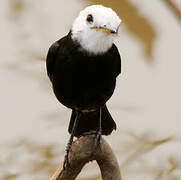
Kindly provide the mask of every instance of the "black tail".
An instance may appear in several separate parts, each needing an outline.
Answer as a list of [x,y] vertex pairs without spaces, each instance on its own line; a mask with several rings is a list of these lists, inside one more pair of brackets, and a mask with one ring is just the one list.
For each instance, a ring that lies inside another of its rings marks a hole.
[[[77,137],[81,135],[86,132],[95,131],[97,131],[99,128],[99,116],[100,114],[99,109],[97,110],[92,112],[80,113],[79,114],[77,122],[78,123],[75,130],[75,136]],[[106,104],[102,109],[102,134],[105,135],[109,135],[113,130],[114,128],[116,131],[116,125],[106,106]],[[71,119],[69,125],[69,130],[68,128],[69,133],[71,133],[73,125],[76,116],[76,112],[77,111],[73,110],[72,111]]]

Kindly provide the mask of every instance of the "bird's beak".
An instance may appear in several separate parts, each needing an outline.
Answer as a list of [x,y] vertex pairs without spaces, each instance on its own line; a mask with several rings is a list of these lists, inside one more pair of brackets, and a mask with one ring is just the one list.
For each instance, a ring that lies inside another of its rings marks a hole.
[[116,34],[118,32],[116,31],[102,27],[91,27],[91,29],[92,29],[103,32],[107,34]]

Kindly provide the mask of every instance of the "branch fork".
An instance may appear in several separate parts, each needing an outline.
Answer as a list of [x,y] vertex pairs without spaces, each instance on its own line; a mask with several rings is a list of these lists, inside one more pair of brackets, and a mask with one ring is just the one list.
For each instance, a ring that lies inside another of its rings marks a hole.
[[59,167],[50,180],[74,180],[78,175],[81,171],[85,164],[91,161],[96,160],[99,166],[101,172],[102,178],[102,180],[121,180],[121,176],[118,162],[111,148],[105,140],[101,137],[100,143],[96,149],[94,145],[95,135],[90,135],[86,136],[83,136],[79,138],[75,141],[73,143],[69,156],[70,167],[68,171],[64,170],[62,165]]

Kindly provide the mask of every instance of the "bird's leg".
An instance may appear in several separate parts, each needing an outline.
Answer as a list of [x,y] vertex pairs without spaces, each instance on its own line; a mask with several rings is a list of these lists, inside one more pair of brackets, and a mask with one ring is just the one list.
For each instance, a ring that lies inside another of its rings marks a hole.
[[100,107],[99,118],[99,128],[96,132],[95,140],[94,143],[96,149],[98,146],[99,146],[102,133],[102,107]]
[[71,133],[71,135],[66,147],[66,154],[64,158],[64,162],[63,167],[64,170],[68,170],[69,166],[70,168],[69,159],[68,158],[70,150],[72,145],[75,132],[77,126],[78,116],[78,112],[76,112],[76,116],[75,119]]
[[94,142],[94,147],[95,149],[99,146],[102,133],[102,124],[101,126],[102,122],[102,109],[100,106],[99,113],[99,126],[97,130],[95,131],[85,132],[82,134],[81,134],[80,138],[82,136],[95,135]]

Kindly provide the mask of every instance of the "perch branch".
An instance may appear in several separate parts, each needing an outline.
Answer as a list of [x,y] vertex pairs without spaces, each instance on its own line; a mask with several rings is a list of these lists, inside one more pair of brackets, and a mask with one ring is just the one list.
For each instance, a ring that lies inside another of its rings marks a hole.
[[179,8],[179,7],[175,1],[176,0],[166,0],[166,3],[172,8],[175,13],[179,18],[180,20],[181,18],[181,8]]
[[95,160],[96,160],[100,168],[102,177],[102,180],[121,180],[121,178],[119,166],[115,156],[111,148],[106,141],[102,138],[101,139],[100,144],[95,150],[94,147],[94,140],[95,136],[93,135],[88,135],[90,136],[86,136],[78,138],[73,144],[69,155],[70,168],[68,172],[64,170],[63,169],[61,164],[55,173],[52,177],[51,180],[74,180],[78,175],[81,171],[84,165],[90,161]]

